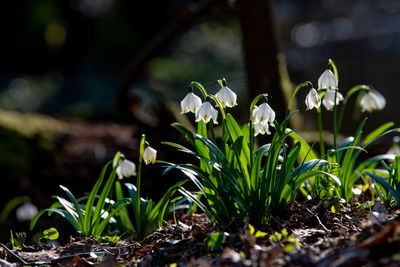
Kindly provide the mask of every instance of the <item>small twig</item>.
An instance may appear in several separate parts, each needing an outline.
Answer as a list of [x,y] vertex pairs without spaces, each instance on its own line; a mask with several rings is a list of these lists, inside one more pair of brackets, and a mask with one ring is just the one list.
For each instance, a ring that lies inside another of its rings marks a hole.
[[315,214],[306,207],[305,209],[317,219],[319,223],[324,229],[325,231],[330,232],[330,230],[326,228],[317,215]]
[[283,223],[281,222],[273,216],[271,214],[271,218],[282,227],[285,228],[286,228],[289,223],[290,226],[290,222],[286,221]]

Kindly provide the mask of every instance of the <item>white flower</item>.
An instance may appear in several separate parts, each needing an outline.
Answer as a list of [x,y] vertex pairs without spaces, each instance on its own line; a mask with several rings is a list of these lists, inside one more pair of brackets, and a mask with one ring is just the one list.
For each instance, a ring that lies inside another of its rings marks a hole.
[[22,205],[16,210],[16,216],[19,221],[28,221],[32,219],[38,212],[38,210],[36,206],[35,206],[31,203],[26,203]]
[[361,189],[356,187],[357,188],[352,188],[352,192],[353,192],[355,196],[360,196],[362,194],[362,190]]
[[150,147],[146,147],[143,154],[143,159],[146,164],[153,163],[155,162],[156,158],[157,150],[154,149]]
[[182,114],[190,112],[196,113],[195,112],[199,106],[200,107],[202,103],[201,98],[196,95],[193,93],[191,92],[187,94],[181,102],[180,104],[181,108],[181,114]]
[[237,105],[237,95],[229,88],[225,86],[226,87],[223,87],[217,92],[215,96],[220,100],[224,108],[225,107],[235,107],[233,106]]
[[317,91],[316,91],[313,87],[307,95],[305,101],[306,107],[307,105],[307,110],[310,110],[314,108],[314,106],[317,110],[319,108],[321,103],[321,99]]
[[253,113],[253,124],[255,125],[259,123],[263,125],[270,123],[272,127],[273,125],[274,127],[273,122],[275,119],[275,113],[272,109],[267,103],[264,103],[259,106],[254,108]]
[[207,101],[206,101],[196,110],[195,115],[196,119],[194,120],[197,122],[201,120],[202,120],[206,123],[207,123],[212,119],[214,124],[218,124],[217,120],[218,116],[218,111]]
[[119,178],[120,179],[122,179],[124,177],[128,177],[136,175],[136,164],[126,159],[121,159],[117,168],[117,171],[116,171]]
[[326,92],[324,97],[323,98],[322,103],[328,111],[332,110],[335,104],[335,91],[336,93],[336,105],[338,105],[340,101],[344,100],[343,99],[343,96],[336,90],[328,89]]
[[368,93],[363,96],[362,97],[360,101],[361,111],[364,112],[366,111],[371,112],[374,110],[380,110],[384,108],[386,104],[386,101],[382,94],[381,94],[377,91],[373,89],[371,89]]
[[255,124],[254,125],[254,136],[258,136],[256,135],[260,134],[264,135],[265,133],[270,134],[272,133],[269,131],[269,127],[268,123],[263,124],[259,122]]
[[338,89],[338,81],[335,76],[332,72],[331,70],[327,69],[321,75],[318,80],[318,90],[323,89]]

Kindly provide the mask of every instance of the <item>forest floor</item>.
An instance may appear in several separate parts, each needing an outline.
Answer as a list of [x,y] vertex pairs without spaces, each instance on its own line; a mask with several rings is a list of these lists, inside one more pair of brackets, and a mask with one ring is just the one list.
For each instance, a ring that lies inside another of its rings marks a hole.
[[269,225],[265,226],[258,234],[250,231],[248,224],[233,233],[224,233],[224,229],[219,229],[203,214],[177,214],[177,225],[171,219],[159,230],[150,235],[140,242],[136,242],[133,238],[127,238],[114,244],[98,242],[91,238],[76,237],[62,247],[52,247],[44,245],[26,246],[25,248],[12,250],[11,244],[0,244],[0,266],[46,265],[51,266],[114,266],[122,264],[126,266],[291,266],[400,266],[400,209],[386,210],[380,202],[374,206],[355,201],[348,207],[342,207],[339,212],[331,212],[323,202],[308,201],[302,204],[296,202],[290,207],[289,216],[273,216]]

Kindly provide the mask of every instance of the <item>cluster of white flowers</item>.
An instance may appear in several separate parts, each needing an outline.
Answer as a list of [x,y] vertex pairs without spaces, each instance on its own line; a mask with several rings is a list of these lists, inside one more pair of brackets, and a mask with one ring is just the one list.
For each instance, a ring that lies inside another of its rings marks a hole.
[[[189,92],[180,103],[181,109],[181,114],[191,112],[195,113],[195,122],[203,121],[207,124],[211,119],[214,124],[218,124],[218,111],[206,100],[203,104],[200,98],[191,92]],[[273,123],[275,119],[275,113],[272,109],[267,103],[264,103],[259,106],[254,108],[252,116],[253,123],[254,129],[254,135],[256,136],[259,134],[270,134],[269,125],[274,126]],[[222,88],[214,95],[221,103],[223,107],[233,107],[237,105],[237,95],[228,87],[224,84],[220,84]]]
[[[321,102],[328,111],[332,110],[335,105],[339,105],[340,101],[343,101],[344,99],[343,95],[338,91],[338,81],[334,75],[331,70],[327,69],[321,75],[318,80],[318,90],[326,90],[325,94]],[[363,96],[360,101],[361,111],[364,112],[366,111],[371,112],[374,110],[380,110],[384,108],[386,101],[384,97],[378,92],[376,90],[370,89],[370,91]],[[307,95],[305,101],[308,110],[315,108],[317,109],[320,107],[321,99],[317,91],[313,87]],[[334,102],[336,97],[336,103]]]
[[[202,103],[201,99],[192,92],[189,92],[180,103],[181,109],[181,114],[191,112],[195,113],[195,122],[203,121],[207,124],[211,119],[214,124],[218,124],[218,111],[207,101]],[[215,95],[221,103],[223,107],[234,107],[237,103],[237,95],[231,89],[224,85]]]

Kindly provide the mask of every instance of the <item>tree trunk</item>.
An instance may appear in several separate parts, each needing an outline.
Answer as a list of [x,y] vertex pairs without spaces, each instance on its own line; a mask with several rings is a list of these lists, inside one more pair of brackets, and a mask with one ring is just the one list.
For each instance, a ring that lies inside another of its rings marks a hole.
[[267,92],[269,96],[269,101],[271,106],[276,112],[278,121],[282,120],[286,110],[291,91],[290,84],[287,74],[285,65],[278,55],[275,33],[270,0],[238,0],[238,11],[242,29],[244,52],[247,70],[249,91],[251,99],[260,94]]

